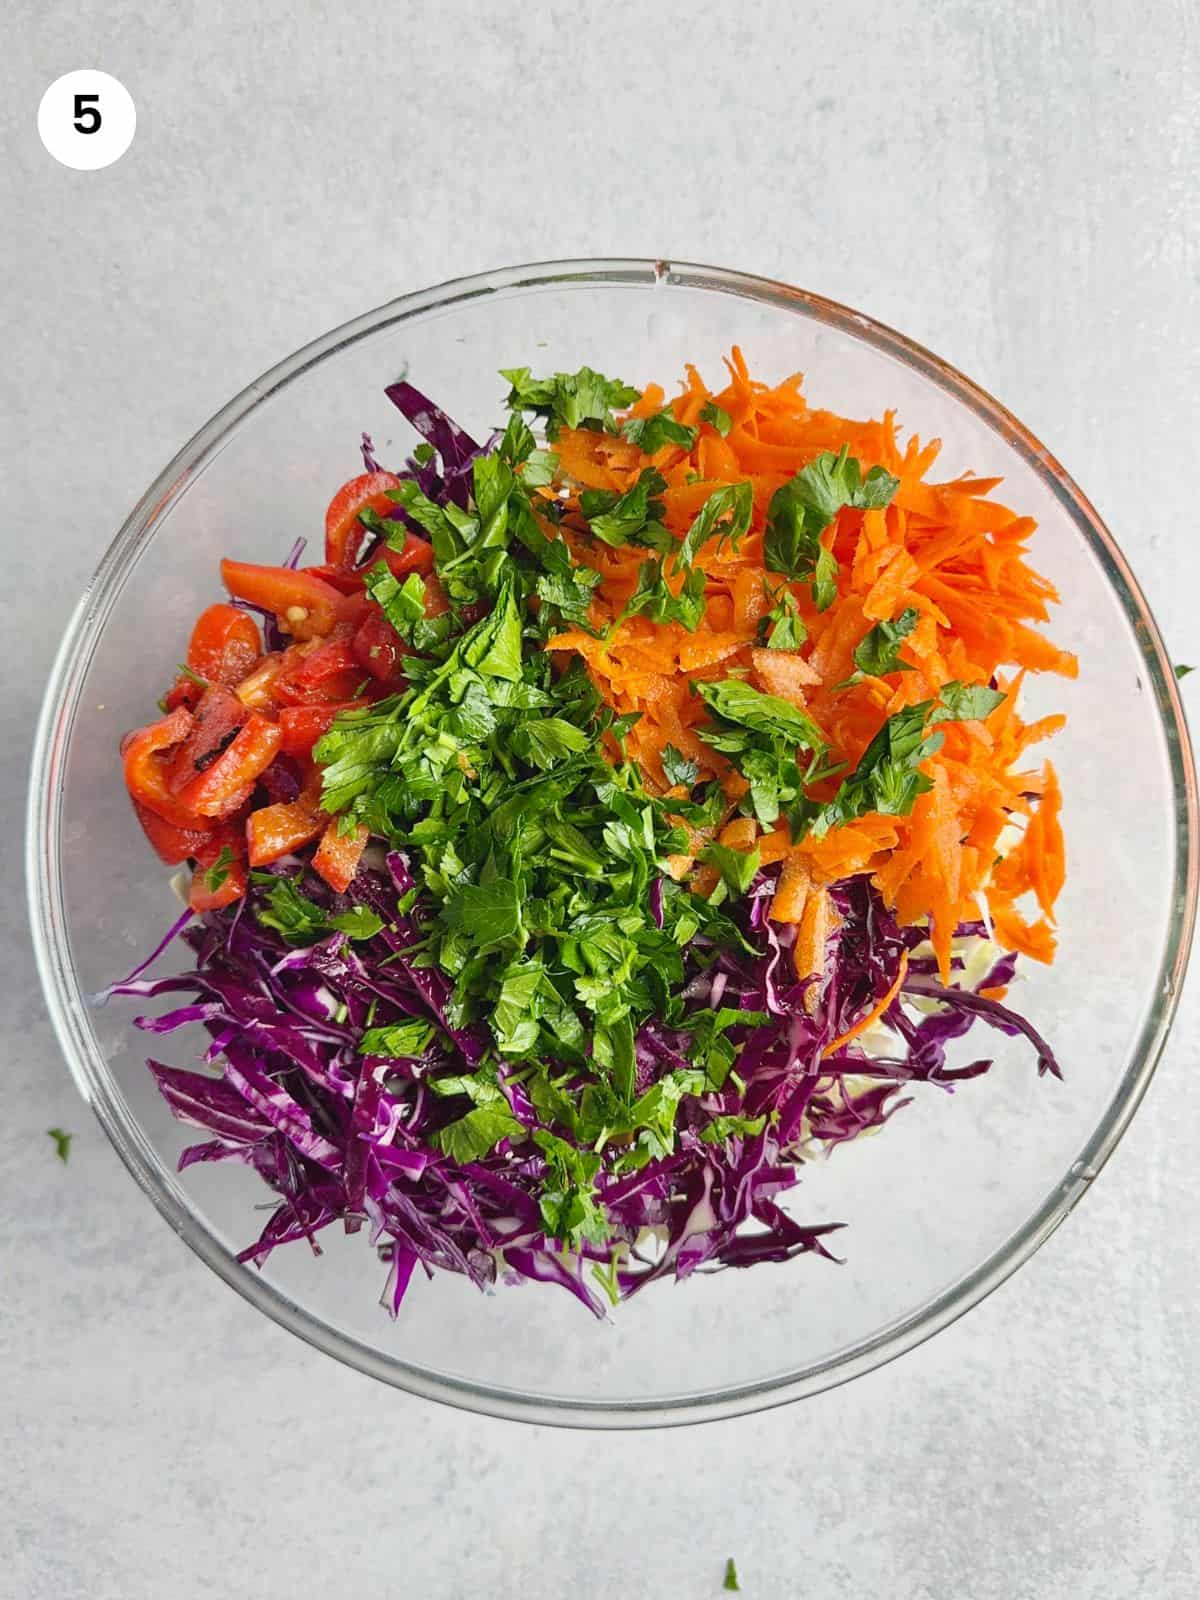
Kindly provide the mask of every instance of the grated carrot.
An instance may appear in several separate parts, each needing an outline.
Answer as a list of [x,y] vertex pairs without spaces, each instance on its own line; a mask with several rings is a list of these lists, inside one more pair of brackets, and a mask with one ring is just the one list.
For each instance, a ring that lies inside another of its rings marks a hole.
[[863,1033],[883,1016],[899,993],[908,971],[908,951],[902,951],[897,976],[887,991],[868,1013],[842,1034],[835,1038],[822,1052],[823,1057],[827,1057]]
[[[850,874],[869,872],[887,902],[906,921],[927,921],[943,980],[948,980],[953,929],[986,909],[1000,943],[1045,962],[1054,955],[1053,910],[1065,878],[1060,789],[1054,769],[1022,770],[1023,751],[1063,726],[1059,714],[1025,724],[1016,704],[1024,678],[1033,671],[1075,677],[1079,663],[1036,630],[1058,596],[1025,559],[1035,524],[991,497],[1001,480],[964,474],[942,482],[928,481],[941,444],[897,437],[895,417],[859,421],[810,407],[797,375],[772,386],[753,379],[736,346],[726,363],[727,382],[711,389],[692,365],[671,407],[677,419],[699,430],[692,450],[667,446],[652,459],[665,480],[663,521],[678,539],[720,483],[749,482],[753,497],[752,526],[737,548],[713,538],[696,556],[705,577],[705,613],[695,632],[635,615],[601,639],[575,627],[550,640],[547,649],[580,654],[599,693],[618,715],[640,713],[624,745],[661,793],[667,786],[661,755],[670,744],[720,782],[732,807],[746,791],[745,781],[696,732],[708,719],[694,682],[738,676],[801,707],[817,723],[837,759],[851,771],[888,716],[937,694],[946,682],[995,683],[1006,697],[982,722],[941,724],[945,742],[922,766],[933,783],[907,816],[865,815],[794,847],[779,827],[757,840],[763,862],[784,862],[771,915],[798,924],[797,966],[817,971],[816,934],[829,919],[824,886]],[[787,582],[808,637],[797,652],[764,649],[762,622],[782,581],[764,567],[762,535],[773,492],[821,452],[846,447],[865,471],[878,464],[900,480],[887,508],[841,511],[823,537],[839,561],[836,599],[817,612],[807,582]],[[562,532],[574,559],[598,573],[591,620],[602,632],[612,629],[637,585],[645,550],[602,546],[570,514],[581,488],[627,489],[650,460],[625,439],[588,430],[563,429],[555,444],[568,494]],[[855,651],[876,622],[892,620],[908,607],[919,614],[901,652],[907,671],[853,681]],[[671,861],[672,873],[699,886],[716,882],[713,870],[693,865],[700,843]],[[1025,826],[1020,843],[996,866],[996,842],[1014,819]],[[664,405],[661,387],[648,385],[632,412],[646,417]],[[725,438],[700,420],[710,402],[732,419]],[[753,848],[756,829],[738,825],[738,848]],[[1020,909],[1026,897],[1037,918]]]

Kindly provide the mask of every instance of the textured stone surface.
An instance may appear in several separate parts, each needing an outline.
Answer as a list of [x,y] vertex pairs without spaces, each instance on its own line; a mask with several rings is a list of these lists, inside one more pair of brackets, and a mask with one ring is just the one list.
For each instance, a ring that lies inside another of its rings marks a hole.
[[[504,261],[595,253],[670,254],[776,274],[866,309],[939,351],[1005,400],[1067,463],[1115,529],[1179,658],[1199,657],[1193,458],[1200,417],[1196,6],[956,1],[811,6],[747,0],[738,5],[429,5],[41,2],[8,5],[0,205],[7,220],[0,374],[7,560],[3,805],[18,815],[37,699],[61,624],[110,532],[165,459],[228,396],[303,340],[396,292]],[[1194,1061],[1200,1006],[1194,987],[1144,1109],[1092,1196],[1041,1254],[986,1305],[901,1363],[802,1406],[697,1431],[597,1438],[508,1425],[437,1409],[389,1392],[307,1350],[223,1288],[156,1218],[76,1099],[45,1022],[27,948],[15,823],[7,830],[3,959],[8,1089],[0,1132],[3,1304],[0,1316],[0,1591],[25,1600],[157,1600],[335,1591],[344,1596],[716,1596],[729,1552],[756,1600],[1054,1600],[1182,1600],[1200,1589],[1196,1518],[1200,1183]],[[94,175],[57,168],[36,139],[40,92],[59,73],[86,64],[118,75],[138,103],[138,138],[119,165]],[[54,1123],[76,1131],[70,1166],[63,1169],[43,1131]]]

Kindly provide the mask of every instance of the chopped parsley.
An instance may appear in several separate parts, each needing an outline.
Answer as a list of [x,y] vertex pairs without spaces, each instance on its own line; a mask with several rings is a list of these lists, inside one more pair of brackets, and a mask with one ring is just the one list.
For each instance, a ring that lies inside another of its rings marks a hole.
[[663,410],[647,418],[630,418],[621,426],[621,433],[624,438],[637,445],[644,455],[652,455],[670,444],[689,452],[694,447],[698,434],[697,428],[678,422],[670,410]]
[[204,882],[210,892],[216,894],[226,882],[235,859],[232,851],[229,846],[223,846],[213,863],[203,874]]
[[722,437],[727,437],[732,427],[732,419],[729,413],[712,401],[708,401],[703,405],[699,414],[701,422],[708,424]]
[[354,940],[373,938],[384,926],[383,920],[367,906],[358,905],[332,915],[300,891],[294,879],[261,870],[251,873],[252,883],[265,889],[264,895],[255,901],[255,916],[261,924],[279,933],[291,944],[307,944],[339,931]]
[[[339,716],[313,752],[323,771],[322,807],[407,852],[419,886],[420,964],[437,967],[453,984],[447,1015],[451,1028],[484,1028],[488,1051],[474,1074],[431,1074],[426,1081],[456,1114],[437,1133],[437,1146],[459,1164],[480,1159],[507,1139],[522,1144],[532,1137],[503,1087],[515,1073],[542,1125],[532,1135],[547,1169],[542,1219],[560,1243],[604,1242],[606,1223],[594,1188],[603,1150],[607,1171],[630,1172],[673,1148],[679,1102],[718,1087],[729,1071],[733,1051],[709,1008],[683,995],[683,949],[701,927],[715,949],[741,941],[722,911],[665,877],[667,857],[687,847],[680,811],[720,814],[720,790],[701,799],[659,800],[648,794],[634,764],[605,758],[604,736],[623,737],[636,718],[613,719],[578,660],[562,671],[541,644],[567,620],[585,625],[596,575],[573,565],[564,541],[548,537],[526,476],[537,443],[515,413],[494,453],[474,461],[470,509],[435,506],[411,483],[394,492],[434,542],[436,568],[452,605],[439,631],[427,630],[417,586],[378,566],[367,576],[370,590],[412,649],[404,692]],[[697,622],[704,605],[703,576],[693,559],[708,537],[739,538],[750,524],[749,486],[723,486],[705,503],[681,543],[660,527],[662,476],[648,468],[624,496],[585,490],[580,506],[593,534],[608,543],[662,543],[662,554],[647,562],[630,611]],[[595,373],[568,384],[513,372],[514,405],[571,426],[609,427],[603,412],[633,397]],[[339,923],[284,879],[255,874],[267,891],[257,915],[294,944],[322,938]],[[674,1069],[639,1096],[634,1039],[651,1016],[695,1041],[695,1066]],[[360,1048],[389,1059],[420,1057],[432,1047],[429,1035],[407,1025],[367,1031]],[[714,855],[730,893],[742,893],[758,868],[755,853],[721,855]],[[673,749],[667,759],[672,780],[692,790],[700,767]],[[651,886],[662,878],[659,914],[651,914]]]
[[669,742],[663,749],[662,760],[665,775],[669,784],[675,786],[681,785],[690,789],[697,782],[699,775],[699,768],[696,762],[686,757]]
[[620,547],[632,542],[661,547],[669,537],[662,526],[663,504],[659,497],[666,488],[666,481],[655,468],[647,468],[641,472],[635,485],[623,494],[601,489],[585,489],[580,496],[580,509],[593,536],[612,546]]
[[914,608],[907,608],[895,620],[877,622],[868,632],[854,651],[853,658],[857,671],[848,683],[856,683],[867,677],[883,677],[890,673],[912,671],[910,665],[902,660],[899,653],[902,643],[914,630],[920,619],[920,612]]
[[759,870],[761,863],[759,849],[743,852],[713,841],[706,847],[699,859],[718,870],[727,889],[736,896],[746,894]]
[[799,612],[797,601],[791,591],[782,586],[775,597],[775,603],[765,617],[761,625],[766,634],[767,648],[789,651],[796,651],[807,640],[807,630]]
[[722,1586],[725,1591],[740,1592],[740,1585],[734,1558],[729,1557],[726,1562],[723,1584]]
[[864,477],[859,463],[844,446],[839,455],[824,451],[775,492],[769,504],[763,550],[766,567],[789,578],[811,580],[814,601],[819,611],[827,609],[836,596],[837,560],[821,538],[842,508],[877,509],[889,504],[900,482],[879,465],[871,468]]
[[47,1129],[47,1136],[54,1142],[56,1155],[65,1165],[68,1161],[73,1135],[57,1127]]
[[528,367],[501,370],[501,374],[511,385],[507,403],[511,410],[536,414],[544,420],[547,436],[553,441],[560,428],[585,428],[612,433],[618,432],[613,411],[631,405],[638,397],[638,391],[618,380],[609,379],[585,366],[573,374],[558,373],[546,379],[533,378]]
[[[754,816],[764,828],[771,828],[785,815],[794,834],[801,830],[809,815],[806,786],[831,771],[827,763],[829,748],[822,733],[807,713],[780,697],[762,693],[738,678],[693,686],[715,716],[711,726],[697,729],[704,742],[726,755],[750,786],[741,810]],[[802,766],[797,753],[806,757]]]

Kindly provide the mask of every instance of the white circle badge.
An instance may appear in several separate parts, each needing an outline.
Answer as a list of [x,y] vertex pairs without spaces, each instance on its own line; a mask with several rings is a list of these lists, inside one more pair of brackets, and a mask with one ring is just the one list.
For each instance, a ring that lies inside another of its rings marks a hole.
[[38,107],[37,122],[39,136],[48,153],[65,166],[78,170],[97,170],[113,164],[126,152],[134,137],[137,113],[131,95],[116,78],[96,69],[80,69],[62,75],[47,88]]

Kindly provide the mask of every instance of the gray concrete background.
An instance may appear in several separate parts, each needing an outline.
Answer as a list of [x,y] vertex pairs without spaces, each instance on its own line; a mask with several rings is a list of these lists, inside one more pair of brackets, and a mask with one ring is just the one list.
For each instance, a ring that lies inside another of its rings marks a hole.
[[[1196,5],[898,0],[891,4],[539,4],[99,3],[8,3],[4,22],[2,399],[6,670],[3,700],[5,1098],[0,1144],[0,1593],[26,1600],[177,1600],[328,1592],[359,1597],[716,1596],[728,1553],[755,1600],[1091,1600],[1182,1600],[1197,1593],[1199,1109],[1194,1075],[1200,996],[1194,984],[1148,1102],[1093,1195],[1048,1247],[986,1305],[901,1363],[802,1406],[697,1431],[596,1438],[484,1421],[395,1395],[309,1351],[225,1290],[157,1220],[74,1095],[43,1015],[24,930],[18,833],[33,715],[58,634],[85,577],[125,512],[169,455],[228,396],[303,340],[399,292],[506,261],[599,253],[673,255],[775,274],[863,308],[930,345],[1004,399],[1065,460],[1118,533],[1178,658],[1199,657],[1195,480],[1200,419],[1198,17]],[[37,142],[35,107],[52,78],[79,65],[115,73],[137,101],[137,140],[119,165],[94,175],[60,169]],[[57,1123],[76,1133],[69,1167],[60,1165],[43,1130]]]

